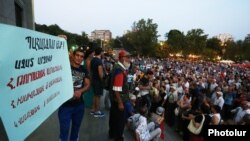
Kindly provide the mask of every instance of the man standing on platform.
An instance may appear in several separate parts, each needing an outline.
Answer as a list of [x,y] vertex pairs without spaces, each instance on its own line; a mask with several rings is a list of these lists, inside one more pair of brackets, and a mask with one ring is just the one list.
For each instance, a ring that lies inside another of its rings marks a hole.
[[127,82],[127,77],[128,69],[130,66],[130,58],[128,54],[123,50],[121,50],[118,55],[119,59],[117,63],[114,66],[111,76],[111,88],[110,92],[111,104],[109,120],[109,138],[113,138],[117,141],[123,141],[124,139],[123,137],[123,133],[126,121],[124,106],[127,101],[129,100],[129,96]]
[[90,86],[90,82],[88,74],[88,72],[81,64],[83,60],[84,56],[84,50],[81,48],[77,48],[73,53],[71,64],[72,77],[73,81],[74,93],[72,98],[67,101],[59,107],[58,115],[60,127],[60,141],[67,141],[68,139],[70,128],[70,123],[72,123],[71,127],[70,140],[71,141],[78,141],[79,137],[79,131],[81,123],[83,118],[84,112],[84,102],[82,98],[83,94],[88,90]]

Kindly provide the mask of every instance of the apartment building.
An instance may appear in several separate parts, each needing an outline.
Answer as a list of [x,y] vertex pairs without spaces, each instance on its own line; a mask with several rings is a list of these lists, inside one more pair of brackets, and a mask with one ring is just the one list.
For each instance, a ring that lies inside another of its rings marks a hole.
[[92,31],[90,36],[89,37],[90,40],[94,40],[99,39],[104,41],[108,41],[112,39],[112,32],[111,34],[110,30],[95,30],[93,31]]
[[0,23],[12,25],[16,26],[30,29],[34,30],[35,27],[34,22],[34,11],[33,0],[0,0]]

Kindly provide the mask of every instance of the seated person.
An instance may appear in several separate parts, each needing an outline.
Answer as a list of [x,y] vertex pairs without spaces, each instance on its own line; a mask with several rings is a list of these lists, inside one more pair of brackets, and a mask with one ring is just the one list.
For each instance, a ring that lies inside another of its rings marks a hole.
[[161,133],[161,129],[158,127],[155,126],[157,125],[153,122],[147,123],[147,119],[146,116],[148,113],[147,107],[145,106],[140,109],[140,114],[141,116],[139,118],[138,123],[139,121],[137,128],[136,126],[135,133],[136,141],[152,141],[150,140],[158,141],[160,137]]
[[134,130],[138,127],[139,121],[139,119],[141,115],[138,113],[135,114],[129,117],[127,121],[128,129],[133,130],[131,131],[136,131]]
[[135,114],[136,110],[135,112],[136,100],[136,96],[132,94],[129,96],[130,100],[125,103],[125,109],[126,119],[127,119],[131,116]]
[[164,120],[164,114],[165,110],[164,108],[160,106],[159,108],[158,106],[155,113],[151,113],[150,120],[151,118],[151,122],[152,120],[159,128],[160,126],[161,132],[162,130],[160,137],[162,139],[164,139],[164,131],[163,133],[164,129],[164,123],[165,125]]

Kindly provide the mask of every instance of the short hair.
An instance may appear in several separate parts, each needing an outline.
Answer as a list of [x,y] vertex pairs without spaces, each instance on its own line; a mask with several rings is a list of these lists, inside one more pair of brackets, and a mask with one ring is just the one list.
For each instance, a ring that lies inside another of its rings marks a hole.
[[102,48],[99,47],[95,49],[95,55],[100,55],[101,53],[102,52],[103,52]]
[[214,105],[213,107],[217,113],[220,113],[221,111],[221,107],[217,105]]
[[141,107],[140,106],[139,112],[141,115],[146,116],[148,112],[147,106],[145,105]]

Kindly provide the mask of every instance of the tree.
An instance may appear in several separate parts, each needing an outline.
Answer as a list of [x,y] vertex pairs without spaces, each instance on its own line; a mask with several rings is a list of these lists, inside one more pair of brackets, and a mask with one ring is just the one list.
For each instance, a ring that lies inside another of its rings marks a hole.
[[154,23],[152,19],[148,19],[146,22],[144,19],[142,19],[137,22],[134,22],[132,26],[132,31],[131,31],[124,35],[124,36],[122,39],[127,42],[130,46],[130,49],[132,49],[136,52],[140,54],[148,56],[152,56],[155,54],[155,50],[157,45],[159,35],[157,35],[158,31],[157,30],[158,25]]
[[204,51],[202,50],[206,47],[206,43],[207,37],[209,35],[204,34],[204,31],[201,29],[193,29],[188,31],[186,37],[187,44],[186,48],[187,46],[187,50],[188,52],[186,53],[190,53],[198,55]]
[[216,51],[220,51],[221,49],[220,40],[217,38],[213,37],[213,38],[208,39],[206,43],[206,48],[208,48]]
[[35,24],[35,27],[36,31],[42,32],[45,33],[52,35],[57,36],[62,34],[67,36],[68,49],[69,48],[73,46],[80,46],[87,45],[89,44],[89,40],[87,34],[84,32],[82,32],[82,35],[80,35],[68,32],[62,29],[56,24],[47,26],[48,25],[43,25]]
[[223,59],[238,60],[242,57],[240,56],[242,55],[238,54],[238,50],[239,51],[236,43],[232,41],[227,41],[225,44],[227,45],[223,47],[225,48],[225,53],[223,53]]
[[167,34],[166,32],[165,36],[167,39],[167,44],[170,45],[171,52],[173,53],[177,53],[182,51],[185,47],[185,37],[184,33],[179,31],[180,30],[174,29],[172,30],[170,30]]

